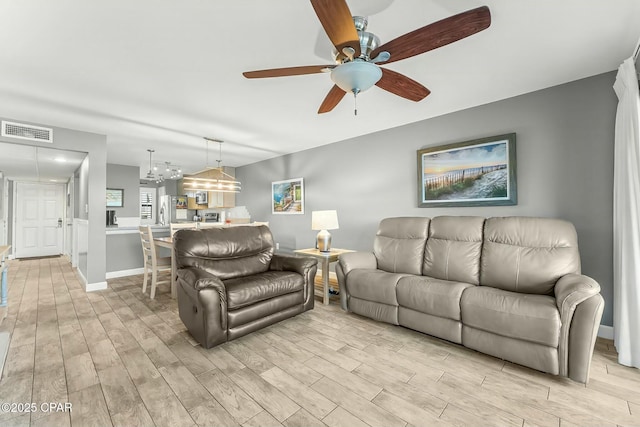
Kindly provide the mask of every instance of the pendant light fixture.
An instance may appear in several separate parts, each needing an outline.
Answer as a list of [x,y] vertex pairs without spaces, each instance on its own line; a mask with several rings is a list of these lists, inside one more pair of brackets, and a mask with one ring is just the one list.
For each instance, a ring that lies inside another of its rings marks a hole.
[[157,173],[159,169],[157,162],[154,166],[152,159],[152,155],[156,151],[152,149],[146,149],[149,153],[149,169],[146,175],[146,179],[155,181],[157,184],[161,183],[165,181],[165,174],[168,179],[179,179],[182,173],[182,168],[169,162],[164,162],[164,166],[163,166],[165,173]]
[[[198,191],[225,192],[230,192],[237,193],[241,191],[241,183],[232,176],[224,172],[222,165],[222,140],[215,139],[204,137],[206,144],[206,161],[205,170],[196,174],[188,176],[184,176],[183,187],[185,190]],[[217,142],[219,145],[219,157],[217,161],[218,164],[216,168],[209,168],[208,164],[209,148],[209,142]]]
[[147,149],[147,150],[149,153],[149,169],[146,176],[146,179],[150,179],[155,180],[156,178],[152,166],[152,154],[156,151],[152,149]]

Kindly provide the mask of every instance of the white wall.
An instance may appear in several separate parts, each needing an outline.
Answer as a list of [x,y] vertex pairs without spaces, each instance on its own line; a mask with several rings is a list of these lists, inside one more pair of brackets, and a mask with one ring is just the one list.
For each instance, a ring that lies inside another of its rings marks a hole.
[[[612,326],[612,200],[614,125],[616,101],[612,86],[616,74],[608,73],[586,79],[388,130],[237,168],[236,172],[243,185],[237,204],[247,206],[254,220],[269,221],[277,242],[285,249],[313,247],[316,232],[311,230],[311,210],[338,209],[340,229],[332,231],[334,247],[371,251],[377,225],[382,218],[394,216],[476,215],[485,217],[515,215],[555,217],[572,221],[577,229],[584,273],[596,279],[601,285],[606,304],[603,324]],[[502,134],[517,133],[518,205],[505,207],[417,208],[417,150],[425,147]],[[301,177],[305,180],[305,215],[271,215],[271,181]]]

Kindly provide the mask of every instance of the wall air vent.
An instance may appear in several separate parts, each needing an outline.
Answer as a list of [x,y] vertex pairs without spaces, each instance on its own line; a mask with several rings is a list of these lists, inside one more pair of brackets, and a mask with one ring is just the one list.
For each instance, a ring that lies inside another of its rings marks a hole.
[[16,138],[33,141],[53,143],[53,129],[36,126],[17,123],[14,122],[2,121],[1,135],[4,137]]

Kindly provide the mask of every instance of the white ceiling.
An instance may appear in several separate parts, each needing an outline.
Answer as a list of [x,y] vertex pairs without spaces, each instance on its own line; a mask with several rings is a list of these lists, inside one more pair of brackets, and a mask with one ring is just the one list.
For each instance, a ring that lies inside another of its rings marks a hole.
[[86,156],[85,152],[80,152],[6,143],[0,143],[0,171],[9,179],[45,182],[67,182],[78,168]]
[[[347,0],[353,14],[369,15],[369,30],[379,36],[382,43],[439,19],[486,4],[492,12],[492,24],[487,30],[463,40],[419,56],[387,65],[427,86],[433,93],[417,104],[374,87],[358,97],[358,117],[353,116],[353,100],[349,95],[330,113],[318,116],[317,109],[332,85],[329,75],[321,74],[270,79],[246,80],[242,71],[303,65],[330,64],[330,45],[309,2],[298,0],[177,1],[173,0],[0,0],[2,53],[0,57],[0,116],[21,120],[99,133],[108,135],[108,162],[140,166],[142,177],[149,167],[147,148],[155,148],[154,162],[172,161],[188,172],[202,169],[206,164],[204,136],[223,139],[223,165],[237,166],[413,122],[613,70],[632,53],[640,35],[640,2],[636,0],[394,0]],[[211,147],[209,166],[215,166],[217,147]]]

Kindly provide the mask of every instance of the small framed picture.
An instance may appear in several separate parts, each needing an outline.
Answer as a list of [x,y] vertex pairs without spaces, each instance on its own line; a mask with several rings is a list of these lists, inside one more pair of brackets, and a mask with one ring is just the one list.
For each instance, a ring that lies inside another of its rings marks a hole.
[[106,188],[106,207],[123,207],[124,193],[124,189],[120,189]]
[[304,187],[303,178],[298,178],[272,182],[272,214],[304,214]]
[[417,151],[418,169],[418,207],[485,206],[513,205],[517,204],[516,172],[516,134],[512,133],[497,136],[426,148]]

